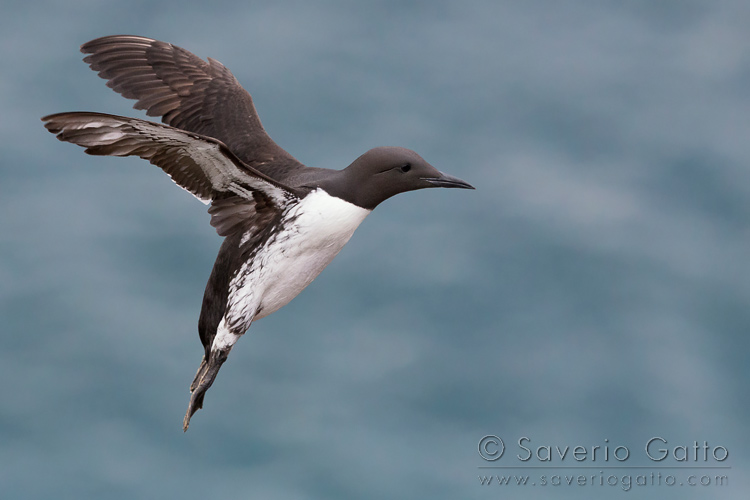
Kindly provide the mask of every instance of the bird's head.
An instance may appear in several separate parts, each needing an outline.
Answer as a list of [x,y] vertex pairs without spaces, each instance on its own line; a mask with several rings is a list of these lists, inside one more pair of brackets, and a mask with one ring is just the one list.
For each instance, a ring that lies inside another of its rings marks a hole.
[[402,192],[435,187],[474,189],[474,187],[462,180],[443,173],[436,169],[415,152],[406,148],[396,147],[378,147],[368,151],[355,160],[344,172],[349,186],[355,186],[354,203],[364,208],[371,209],[387,199]]

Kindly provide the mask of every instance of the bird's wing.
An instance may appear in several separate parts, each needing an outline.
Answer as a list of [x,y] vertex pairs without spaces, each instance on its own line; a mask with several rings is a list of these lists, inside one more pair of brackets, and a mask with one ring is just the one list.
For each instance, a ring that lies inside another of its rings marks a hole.
[[244,163],[274,178],[281,179],[285,174],[305,167],[271,139],[263,128],[250,95],[224,65],[209,57],[207,62],[186,50],[171,44],[139,36],[117,35],[99,38],[83,44],[80,50],[88,55],[83,59],[107,81],[107,85],[125,97],[136,100],[135,109],[145,109],[148,116],[160,116],[165,124],[220,140]]
[[297,189],[286,186],[244,164],[221,142],[215,139],[154,122],[99,113],[83,112],[70,112],[50,115],[43,118],[46,128],[60,139],[86,148],[85,152],[93,155],[138,156],[149,161],[163,170],[180,186],[205,203],[211,203],[211,223],[222,237],[240,230],[261,229],[290,204],[298,200],[301,194]]

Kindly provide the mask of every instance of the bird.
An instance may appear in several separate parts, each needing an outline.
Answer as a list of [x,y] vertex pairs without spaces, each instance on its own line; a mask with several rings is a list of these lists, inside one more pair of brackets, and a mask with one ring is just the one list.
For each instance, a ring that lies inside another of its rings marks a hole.
[[348,166],[340,170],[305,166],[273,141],[262,125],[251,96],[223,64],[209,57],[205,60],[176,45],[141,36],[115,35],[94,39],[80,46],[86,63],[116,92],[135,101],[134,109],[145,110],[147,117],[161,117],[162,123],[96,112],[62,112],[42,117],[45,128],[60,140],[84,147],[87,154],[107,156],[138,156],[163,170],[179,186],[207,205],[211,224],[223,239],[204,293],[198,324],[199,336],[203,346],[203,358],[190,386],[190,398],[182,429],[186,431],[195,412],[203,407],[204,397],[236,342],[250,327],[252,323],[281,309],[309,285],[343,248],[362,221],[382,202],[400,193],[434,187],[476,189],[466,182],[437,170],[414,151],[401,147],[374,147],[357,158]]

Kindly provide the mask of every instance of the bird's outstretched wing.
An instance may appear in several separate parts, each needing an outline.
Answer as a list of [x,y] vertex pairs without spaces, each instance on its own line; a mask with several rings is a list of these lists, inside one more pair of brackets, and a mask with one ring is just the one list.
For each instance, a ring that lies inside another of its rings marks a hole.
[[116,35],[99,38],[82,45],[81,52],[88,54],[83,60],[106,81],[107,85],[125,97],[136,100],[135,109],[145,109],[148,116],[160,116],[165,124],[220,140],[244,163],[274,178],[281,179],[289,173],[305,167],[271,139],[263,128],[250,95],[227,68],[212,58],[205,61],[186,50],[171,44],[140,36]]
[[211,223],[222,237],[240,230],[261,229],[291,203],[297,201],[301,193],[297,189],[286,186],[243,163],[221,142],[213,138],[144,120],[91,112],[67,112],[42,117],[46,128],[60,139],[86,148],[85,152],[93,155],[138,156],[161,168],[180,186],[205,203],[211,203]]

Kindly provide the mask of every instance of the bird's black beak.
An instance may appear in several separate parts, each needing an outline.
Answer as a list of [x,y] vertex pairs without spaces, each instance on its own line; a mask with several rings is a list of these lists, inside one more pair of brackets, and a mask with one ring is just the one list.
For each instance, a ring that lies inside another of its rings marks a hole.
[[440,172],[440,176],[433,178],[422,178],[431,184],[436,187],[455,188],[471,189],[475,189],[472,185],[458,178]]

